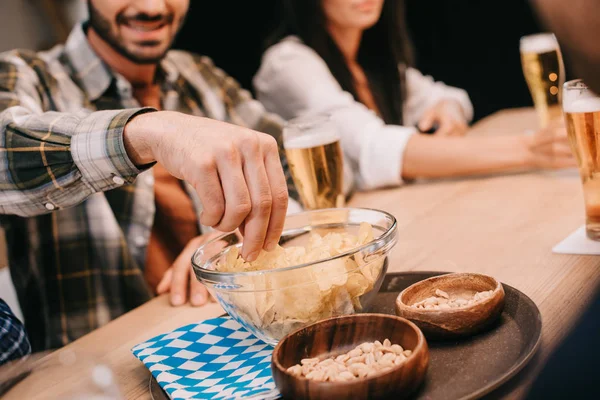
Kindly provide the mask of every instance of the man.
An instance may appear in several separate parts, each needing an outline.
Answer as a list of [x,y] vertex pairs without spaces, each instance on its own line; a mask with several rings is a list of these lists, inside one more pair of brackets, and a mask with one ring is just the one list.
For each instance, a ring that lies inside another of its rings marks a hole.
[[279,119],[265,113],[261,105],[206,58],[168,50],[187,13],[190,0],[88,0],[89,22],[74,28],[66,44],[40,54],[16,50],[0,55],[0,213],[7,237],[10,268],[34,351],[62,346],[150,299],[152,294],[170,291],[170,303],[200,305],[207,301],[207,291],[193,277],[189,261],[194,250],[206,239],[207,226],[223,232],[240,227],[245,235],[243,257],[253,261],[261,249],[272,249],[278,241],[287,207],[287,188],[276,141],[282,131]]

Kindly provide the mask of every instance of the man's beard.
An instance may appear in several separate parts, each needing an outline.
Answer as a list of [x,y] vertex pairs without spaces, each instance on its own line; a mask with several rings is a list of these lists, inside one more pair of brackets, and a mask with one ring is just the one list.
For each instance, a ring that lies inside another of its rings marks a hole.
[[[129,60],[137,64],[156,64],[163,58],[172,44],[174,38],[173,36],[163,52],[159,55],[155,56],[145,56],[137,54],[129,50],[116,35],[113,34],[111,22],[107,19],[96,9],[91,0],[88,0],[88,11],[89,17],[88,24],[95,32],[117,52]],[[157,18],[144,14],[139,14],[131,19],[150,20]],[[165,19],[168,23],[173,24],[173,14],[158,17]],[[117,15],[117,24],[124,22],[125,17],[121,15]],[[144,44],[149,46],[156,46],[157,42],[151,42]],[[184,24],[180,23],[177,30]],[[140,46],[145,45],[140,43]]]

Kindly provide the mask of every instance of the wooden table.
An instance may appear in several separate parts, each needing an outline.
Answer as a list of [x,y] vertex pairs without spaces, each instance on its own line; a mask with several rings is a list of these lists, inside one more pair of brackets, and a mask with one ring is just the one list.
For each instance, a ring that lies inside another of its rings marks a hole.
[[[426,270],[479,272],[489,274],[522,291],[533,299],[540,309],[543,317],[543,340],[541,349],[528,368],[491,396],[516,399],[524,394],[529,383],[549,353],[566,333],[591,297],[600,280],[600,257],[552,254],[551,248],[584,223],[584,214],[581,185],[575,170],[555,172],[542,172],[470,179],[460,179],[411,184],[397,189],[358,194],[351,201],[351,206],[365,206],[386,210],[394,214],[399,224],[399,241],[391,256],[390,271]],[[203,308],[180,307],[172,309],[164,296],[155,299],[62,349],[47,356],[45,361],[51,364],[70,350],[91,355],[112,368],[124,397],[128,399],[147,399],[149,372],[129,351],[133,346],[155,335],[169,331],[183,325],[219,315],[223,312],[215,303]],[[50,367],[42,373],[34,374],[18,385],[6,399],[33,398],[36,393],[46,398],[61,398],[83,382],[81,376],[76,374],[66,379]],[[476,124],[472,134],[521,133],[536,126],[536,116],[531,108],[498,112]]]

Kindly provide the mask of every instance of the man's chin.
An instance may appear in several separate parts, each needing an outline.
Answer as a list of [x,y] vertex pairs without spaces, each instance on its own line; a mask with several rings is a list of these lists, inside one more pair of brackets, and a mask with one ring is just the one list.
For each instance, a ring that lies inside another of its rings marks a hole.
[[168,50],[168,46],[166,49],[162,49],[158,50],[148,51],[148,49],[137,49],[133,51],[127,51],[126,57],[132,61],[138,64],[153,64],[158,62],[163,59],[166,54]]

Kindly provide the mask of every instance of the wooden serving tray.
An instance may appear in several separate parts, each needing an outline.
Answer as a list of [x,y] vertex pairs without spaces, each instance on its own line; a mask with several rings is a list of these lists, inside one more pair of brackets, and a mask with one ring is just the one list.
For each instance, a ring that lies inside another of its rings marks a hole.
[[[499,387],[520,371],[534,355],[541,341],[541,315],[536,305],[529,297],[509,285],[503,284],[505,292],[505,305],[502,315],[496,323],[486,331],[469,338],[447,341],[428,341],[430,356],[429,367],[425,381],[421,388],[415,393],[414,398],[428,400],[477,399]],[[395,315],[395,299],[401,291],[416,282],[435,276],[445,274],[441,272],[401,272],[387,274],[383,281],[381,288],[370,307],[365,312],[383,313]],[[153,399],[158,400],[169,399],[151,376],[149,387]]]

